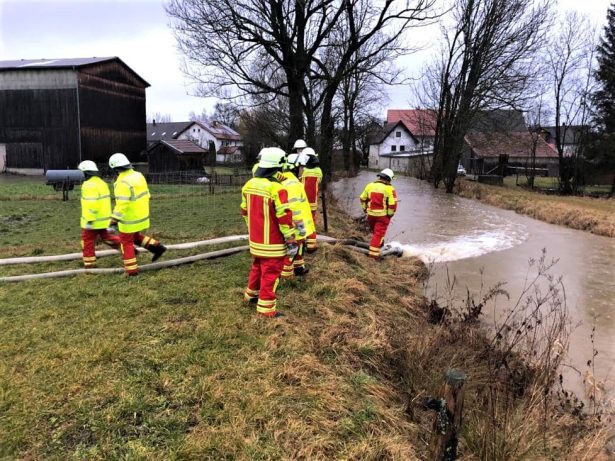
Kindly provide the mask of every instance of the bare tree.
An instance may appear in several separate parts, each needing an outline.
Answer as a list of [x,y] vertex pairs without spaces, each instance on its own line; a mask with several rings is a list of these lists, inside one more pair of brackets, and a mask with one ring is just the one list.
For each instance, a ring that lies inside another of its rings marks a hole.
[[437,110],[432,177],[435,188],[444,180],[447,192],[452,192],[465,137],[478,111],[523,107],[531,96],[526,90],[539,73],[539,61],[540,53],[547,40],[546,33],[554,0],[454,0],[452,12],[453,27],[443,28],[444,40],[442,58],[431,67],[429,74],[432,81],[432,90],[437,89]]
[[[568,138],[582,132],[583,127],[588,124],[590,114],[588,102],[588,95],[593,91],[594,51],[596,47],[596,42],[594,28],[587,17],[577,12],[568,12],[561,21],[558,34],[555,35],[548,48],[548,62],[551,80],[554,110],[555,134],[554,138],[559,160],[560,192],[566,194],[573,192],[572,180],[577,174],[578,152],[565,150],[565,142]],[[575,125],[580,125],[581,130],[571,131]],[[575,139],[576,143],[580,143],[581,139]],[[579,183],[575,180],[574,188]]]
[[383,72],[380,64],[384,61],[390,62],[402,55],[412,52],[414,48],[408,46],[406,34],[410,28],[433,21],[438,16],[434,9],[436,0],[417,0],[402,2],[391,0],[376,2],[369,0],[348,0],[343,2],[344,11],[335,27],[329,35],[318,55],[314,56],[311,77],[323,81],[323,90],[316,106],[322,104],[320,124],[321,133],[320,151],[326,179],[331,179],[331,159],[334,137],[333,103],[344,79],[356,73],[371,73],[384,83],[392,83],[398,74],[389,75]]
[[[201,94],[231,99],[238,96],[255,95],[271,100],[278,96],[288,97],[291,140],[304,136],[303,104],[306,76],[311,64],[312,58],[344,11],[349,2],[345,0],[207,0],[171,0],[166,8],[169,15],[174,19],[173,24],[180,49],[186,58],[186,73],[201,84]],[[284,79],[271,79],[276,74],[284,75]]]

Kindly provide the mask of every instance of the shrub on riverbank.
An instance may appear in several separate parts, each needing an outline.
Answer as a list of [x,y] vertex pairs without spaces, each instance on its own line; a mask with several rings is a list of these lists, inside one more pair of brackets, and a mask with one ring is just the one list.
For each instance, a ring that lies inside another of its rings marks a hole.
[[574,229],[588,231],[601,236],[615,237],[615,201],[611,199],[598,199],[586,197],[566,197],[546,195],[525,190],[485,185],[469,181],[461,180],[457,182],[456,193],[463,197],[476,199],[488,204],[513,211],[553,224],[563,225]]

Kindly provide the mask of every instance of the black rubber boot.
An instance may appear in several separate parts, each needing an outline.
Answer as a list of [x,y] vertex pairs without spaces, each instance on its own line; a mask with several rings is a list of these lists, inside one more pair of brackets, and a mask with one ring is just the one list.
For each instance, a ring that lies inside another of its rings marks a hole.
[[154,262],[158,260],[164,253],[167,249],[164,245],[160,244],[151,249],[150,251],[151,251],[153,255],[151,261]]

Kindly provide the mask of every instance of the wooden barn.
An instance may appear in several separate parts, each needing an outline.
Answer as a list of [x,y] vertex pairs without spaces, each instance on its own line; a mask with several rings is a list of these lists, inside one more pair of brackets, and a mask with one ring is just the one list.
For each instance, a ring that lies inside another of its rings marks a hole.
[[146,148],[146,100],[145,91],[149,84],[117,57],[66,59],[0,61],[0,173],[4,169],[9,172],[40,174],[49,169],[75,168],[81,160],[92,160],[104,165],[113,152],[123,152],[133,161],[137,161]]
[[148,163],[148,173],[157,173],[187,171],[198,171],[203,172],[203,164],[208,152],[191,140],[185,140],[169,139],[155,142],[147,149]]

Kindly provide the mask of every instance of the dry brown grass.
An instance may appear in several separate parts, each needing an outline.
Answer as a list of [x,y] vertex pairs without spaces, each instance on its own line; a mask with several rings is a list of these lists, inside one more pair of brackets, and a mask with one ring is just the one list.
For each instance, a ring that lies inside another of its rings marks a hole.
[[615,237],[615,201],[611,199],[602,199],[586,197],[563,197],[546,195],[517,188],[491,186],[463,180],[458,182],[456,192],[461,196],[478,200],[491,205],[510,210],[553,224],[563,225],[574,229],[586,231],[602,236]]

